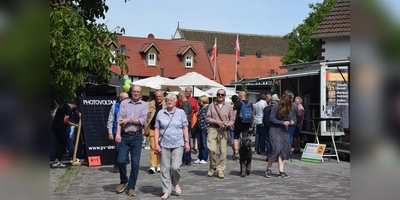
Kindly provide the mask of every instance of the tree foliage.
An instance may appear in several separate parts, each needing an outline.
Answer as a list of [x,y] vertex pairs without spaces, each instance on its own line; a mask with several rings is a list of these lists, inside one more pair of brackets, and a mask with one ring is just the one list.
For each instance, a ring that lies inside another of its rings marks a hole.
[[299,59],[305,62],[318,61],[318,54],[319,44],[318,39],[311,39],[309,38],[312,34],[318,27],[318,26],[322,21],[325,17],[336,4],[338,0],[324,0],[324,3],[309,4],[309,6],[312,10],[307,18],[303,22],[293,29],[294,30],[283,37],[288,41],[289,45],[289,52],[280,60],[284,65],[288,64],[299,63]]
[[61,103],[70,99],[76,97],[76,90],[85,85],[85,79],[89,76],[96,77],[98,83],[107,83],[111,76],[109,68],[114,60],[116,65],[128,70],[126,63],[124,61],[129,57],[125,56],[118,56],[115,60],[109,49],[108,45],[110,41],[118,41],[117,37],[109,31],[105,24],[99,24],[95,23],[95,19],[100,17],[104,18],[104,13],[109,9],[105,4],[105,0],[77,0],[75,1],[50,1],[50,98],[55,99]]

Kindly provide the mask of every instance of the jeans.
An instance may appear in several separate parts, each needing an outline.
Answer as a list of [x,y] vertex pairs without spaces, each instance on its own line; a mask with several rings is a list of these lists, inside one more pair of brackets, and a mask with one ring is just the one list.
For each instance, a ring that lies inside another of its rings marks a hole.
[[257,137],[256,140],[256,148],[258,144],[258,147],[257,152],[259,152],[261,153],[266,151],[266,131],[263,124],[258,124],[260,125],[256,125],[256,135],[258,135],[258,143],[257,141]]
[[56,158],[60,160],[65,148],[67,148],[69,152],[70,158],[72,158],[74,153],[75,147],[75,146],[69,135],[69,129],[68,131],[65,129],[61,129],[59,130],[55,130],[54,132],[56,136],[58,141],[58,145],[56,153]]
[[[142,133],[139,133],[135,135],[121,134],[121,136],[122,140],[118,146],[117,144],[118,152],[118,156],[117,161],[119,165],[120,181],[120,183],[128,183],[127,189],[135,189],[136,182],[138,177],[140,157],[142,148]],[[129,179],[128,179],[127,175],[127,171],[126,167],[128,163],[127,158],[129,157],[129,153],[130,153],[131,159],[131,169]]]
[[[191,150],[187,152],[185,152],[183,153],[182,160],[183,163],[191,163],[192,159],[191,158]],[[191,124],[189,121],[188,130],[188,134],[192,133],[191,132]],[[188,135],[189,140],[190,142],[190,135]],[[191,145],[189,141],[189,145],[191,148]]]
[[203,128],[205,129],[198,129],[197,132],[196,136],[198,145],[198,150],[199,152],[198,159],[201,160],[207,161],[208,157],[207,137],[208,133],[207,132],[207,128]]

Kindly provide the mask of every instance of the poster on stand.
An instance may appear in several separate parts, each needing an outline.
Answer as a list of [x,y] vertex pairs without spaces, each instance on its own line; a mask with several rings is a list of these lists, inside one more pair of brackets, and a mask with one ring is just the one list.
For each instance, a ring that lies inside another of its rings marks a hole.
[[326,146],[327,145],[323,144],[307,143],[303,151],[300,161],[307,162],[316,163],[320,163],[322,159],[322,156],[324,152]]

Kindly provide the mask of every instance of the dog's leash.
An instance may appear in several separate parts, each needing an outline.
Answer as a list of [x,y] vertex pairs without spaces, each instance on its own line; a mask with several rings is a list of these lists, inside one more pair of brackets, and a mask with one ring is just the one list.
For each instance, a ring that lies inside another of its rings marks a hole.
[[[290,162],[292,163],[291,147],[290,145],[289,146],[289,154]],[[286,130],[289,135],[289,144],[290,144],[290,139],[289,126],[286,126]]]

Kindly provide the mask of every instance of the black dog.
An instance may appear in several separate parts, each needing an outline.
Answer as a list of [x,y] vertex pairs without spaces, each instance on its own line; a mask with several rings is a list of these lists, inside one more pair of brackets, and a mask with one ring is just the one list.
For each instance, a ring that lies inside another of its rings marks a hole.
[[240,158],[240,173],[241,177],[245,177],[245,172],[248,176],[249,175],[251,170],[252,152],[252,143],[251,138],[247,137],[243,137],[241,141],[241,146],[239,150]]

